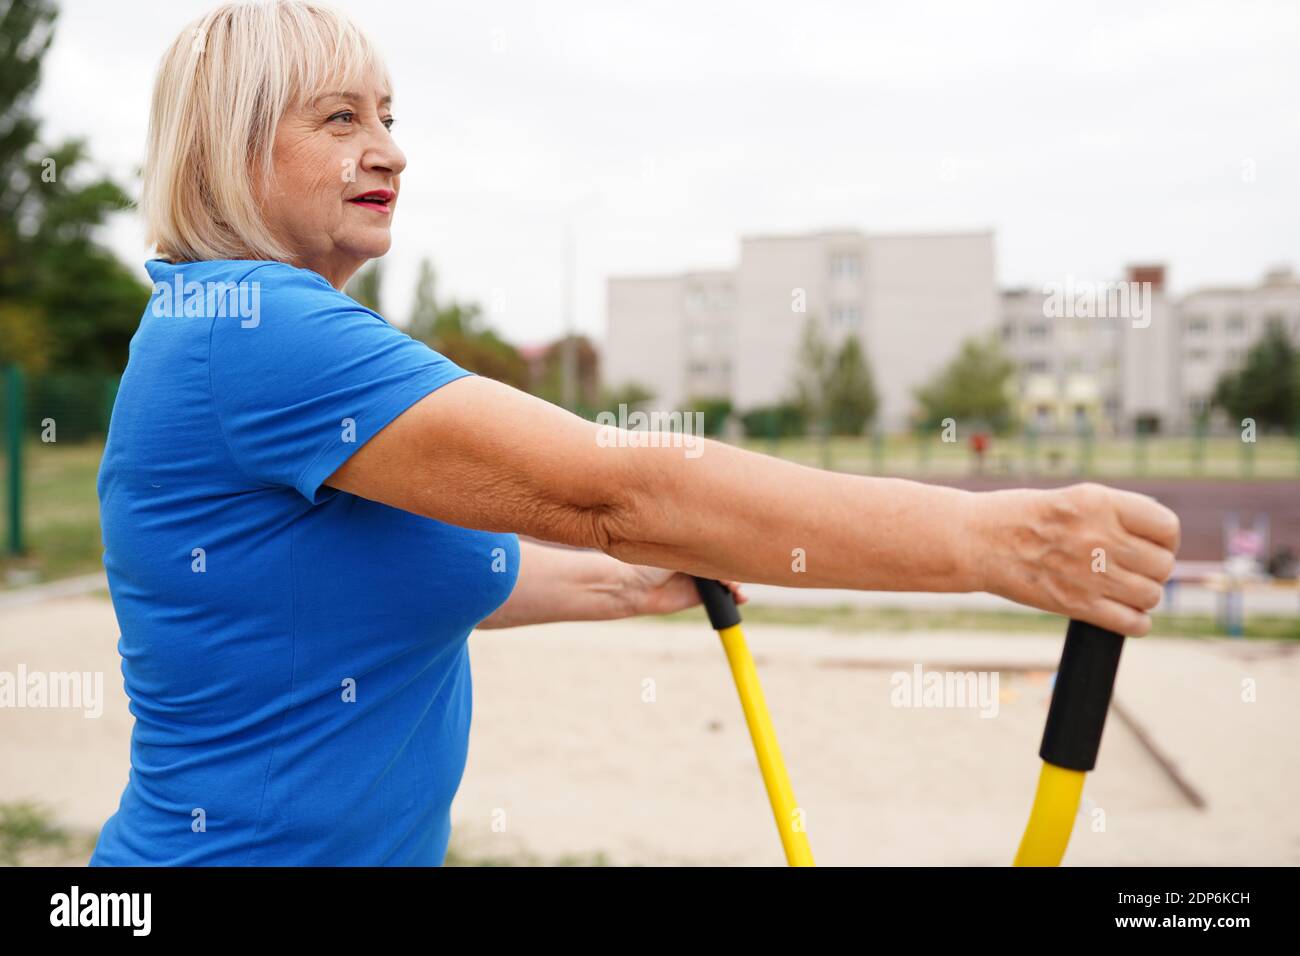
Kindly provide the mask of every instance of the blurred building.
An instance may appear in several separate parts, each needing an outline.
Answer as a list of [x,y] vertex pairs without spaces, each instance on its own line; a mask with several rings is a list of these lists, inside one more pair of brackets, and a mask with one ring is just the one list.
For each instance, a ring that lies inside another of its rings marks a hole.
[[1288,267],[1269,271],[1259,284],[1248,287],[1206,288],[1180,299],[1177,310],[1180,348],[1177,365],[1180,375],[1179,390],[1182,406],[1177,411],[1180,416],[1194,418],[1205,407],[1221,372],[1240,367],[1249,349],[1262,335],[1270,323],[1278,323],[1289,332],[1293,341],[1300,347],[1300,280]]
[[[1017,289],[1003,293],[1002,330],[1003,345],[1019,369],[1017,392],[1019,418],[1041,430],[1053,430],[1068,425],[1089,425],[1096,431],[1118,416],[1122,391],[1118,349],[1119,319],[1096,322],[1083,319],[1052,320],[1044,315],[1045,294],[1038,290]],[[1062,340],[1070,342],[1069,356],[1061,356]]]
[[1288,270],[1273,270],[1256,286],[1203,289],[1175,299],[1168,296],[1164,266],[1131,266],[1123,283],[1150,288],[1145,314],[1134,315],[1113,307],[1090,316],[1062,315],[1045,289],[1009,290],[1003,294],[1002,339],[1019,369],[1018,394],[1022,419],[1046,431],[1072,431],[1086,425],[1099,432],[1130,432],[1137,429],[1188,432],[1206,409],[1220,374],[1239,367],[1251,345],[1260,338],[1268,322],[1278,322],[1300,344],[1300,281]]
[[645,388],[655,397],[648,405],[663,410],[682,410],[691,398],[733,398],[737,305],[735,272],[705,271],[666,276],[610,279],[608,286],[608,323],[603,359],[604,385],[614,391],[636,384]]
[[965,337],[998,329],[999,311],[992,232],[871,236],[853,230],[810,234],[744,237],[737,268],[666,276],[610,278],[608,290],[608,321],[604,368],[607,386],[617,388],[639,383],[656,395],[650,406],[667,410],[687,408],[692,399],[728,397],[741,412],[789,399],[805,320],[816,316],[827,339],[835,346],[849,335],[857,335],[873,373],[881,402],[880,419],[885,428],[903,428],[912,410],[912,390],[954,357]]
[[1095,433],[1190,430],[1207,405],[1220,373],[1238,366],[1270,321],[1280,322],[1300,344],[1300,281],[1288,269],[1271,271],[1257,286],[1200,290],[1177,299],[1168,292],[1164,265],[1132,265],[1118,281],[1049,283],[1042,288],[997,291],[992,232],[883,235],[835,231],[801,235],[745,237],[735,269],[609,279],[604,372],[607,387],[643,386],[656,397],[647,407],[678,411],[703,398],[728,398],[740,413],[789,400],[805,320],[815,315],[833,345],[853,333],[861,342],[881,399],[880,422],[888,431],[904,428],[913,409],[913,391],[954,357],[964,339],[984,333],[998,334],[1020,372],[1014,384],[1020,417],[1044,431],[1071,432],[1087,427]]
[[[1002,297],[1002,338],[1004,347],[1019,369],[1017,392],[1020,419],[1043,432],[1077,431],[1087,427],[1096,433],[1112,432],[1141,420],[1145,423],[1167,422],[1177,389],[1172,377],[1176,357],[1163,266],[1132,266],[1123,283],[1071,284],[1065,291],[1075,307],[1064,307],[1044,288],[1007,290]],[[1145,297],[1119,302],[1111,292],[1127,291],[1131,284],[1145,290]]]

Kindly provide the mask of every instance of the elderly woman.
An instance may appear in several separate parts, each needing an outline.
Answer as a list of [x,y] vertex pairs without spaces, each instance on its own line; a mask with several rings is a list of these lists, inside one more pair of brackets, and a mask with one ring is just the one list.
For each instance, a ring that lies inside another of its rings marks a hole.
[[[990,592],[1130,635],[1146,634],[1180,535],[1176,516],[1149,498],[1093,485],[977,494],[902,480],[831,474],[710,442],[697,454],[620,440],[557,407],[461,368],[346,296],[344,284],[366,261],[386,254],[406,161],[393,136],[393,86],[371,43],[345,18],[308,2],[224,4],[183,32],[164,56],[154,92],[143,189],[155,292],[131,345],[99,477],[105,556],[132,714],[131,773],[118,810],[103,827],[91,864],[319,864],[440,865],[448,848],[451,803],[463,772],[472,710],[467,638],[474,628],[660,613],[695,604],[690,574],[798,587]],[[567,550],[519,542],[517,534],[570,546]]]

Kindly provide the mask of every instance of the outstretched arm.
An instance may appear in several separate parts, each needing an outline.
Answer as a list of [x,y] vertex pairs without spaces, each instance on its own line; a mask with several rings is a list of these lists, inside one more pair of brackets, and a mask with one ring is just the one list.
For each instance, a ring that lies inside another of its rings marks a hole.
[[415,404],[354,454],[326,483],[342,490],[464,527],[521,533],[545,540],[599,549],[622,560],[712,577],[789,586],[924,591],[987,591],[1129,635],[1145,634],[1172,566],[1180,529],[1175,514],[1147,497],[1088,484],[1050,491],[1023,490],[975,493],[899,479],[853,476],[826,472],[705,440],[702,453],[689,458],[681,448],[598,441],[601,427],[501,383],[473,375],[445,385]]

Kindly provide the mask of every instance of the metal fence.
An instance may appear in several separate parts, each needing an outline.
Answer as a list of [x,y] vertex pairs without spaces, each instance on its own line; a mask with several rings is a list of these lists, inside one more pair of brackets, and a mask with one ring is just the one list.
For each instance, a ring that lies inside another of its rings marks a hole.
[[102,438],[106,435],[120,380],[118,375],[90,372],[81,373],[65,372],[31,375],[13,364],[0,369],[0,443],[4,456],[0,477],[2,482],[5,523],[4,549],[14,556],[24,551],[24,443],[28,441],[63,442],[75,443]]

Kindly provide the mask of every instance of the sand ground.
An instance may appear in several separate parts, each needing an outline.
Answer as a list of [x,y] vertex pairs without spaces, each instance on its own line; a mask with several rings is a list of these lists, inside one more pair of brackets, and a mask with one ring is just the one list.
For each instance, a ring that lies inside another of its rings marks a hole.
[[[616,864],[781,865],[783,858],[733,684],[716,637],[702,619],[698,626],[649,620],[533,627],[473,634],[474,715],[469,762],[453,809],[455,850],[470,858],[603,860]],[[817,860],[822,865],[1005,865],[1023,828],[1039,766],[1036,754],[1062,634],[1002,637],[971,632],[892,635],[755,625],[747,632]],[[1144,639],[1128,641],[1115,694],[1122,715],[1111,714],[1097,771],[1090,775],[1067,861],[1071,865],[1300,864],[1300,818],[1292,807],[1300,781],[1300,645],[1257,641]],[[108,600],[94,596],[64,596],[0,608],[0,670],[103,672],[103,715],[88,719],[76,710],[0,708],[0,802],[37,799],[71,830],[92,835],[115,808],[126,779],[131,718],[121,684],[116,623]],[[997,716],[983,718],[977,708],[906,708],[891,705],[891,675],[922,669],[998,673]],[[1244,681],[1254,688],[1255,701],[1243,700]]]

